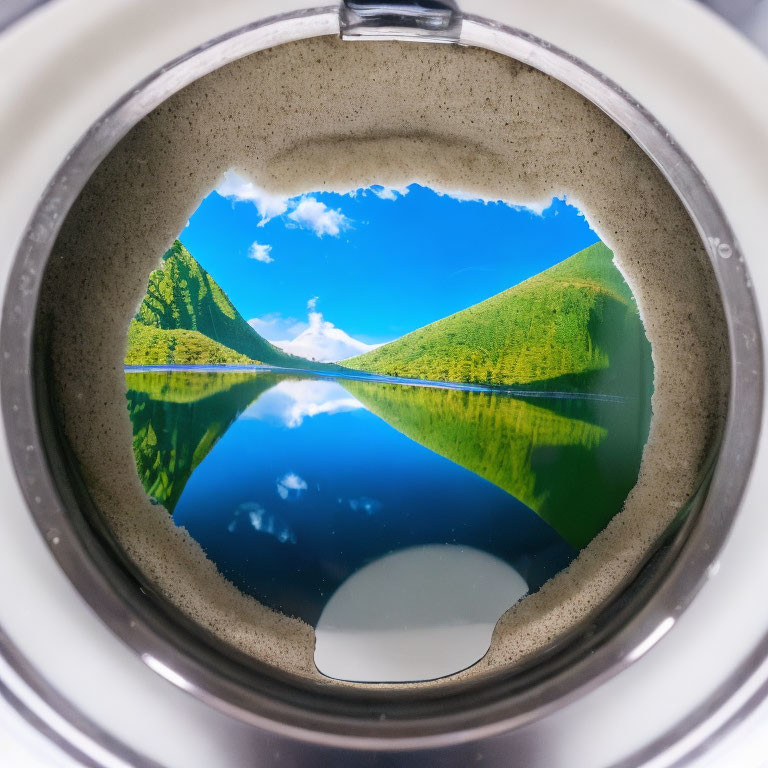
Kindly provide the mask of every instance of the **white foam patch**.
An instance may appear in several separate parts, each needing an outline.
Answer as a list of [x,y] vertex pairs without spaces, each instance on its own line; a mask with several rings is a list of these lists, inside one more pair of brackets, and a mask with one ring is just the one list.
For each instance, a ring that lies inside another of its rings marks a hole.
[[357,571],[338,588],[324,608],[316,627],[315,664],[323,674],[339,680],[376,683],[429,681],[454,674],[476,663],[488,650],[495,624],[505,611],[528,593],[527,584],[514,568],[498,558],[473,548],[453,545],[428,545],[406,549],[384,556]]

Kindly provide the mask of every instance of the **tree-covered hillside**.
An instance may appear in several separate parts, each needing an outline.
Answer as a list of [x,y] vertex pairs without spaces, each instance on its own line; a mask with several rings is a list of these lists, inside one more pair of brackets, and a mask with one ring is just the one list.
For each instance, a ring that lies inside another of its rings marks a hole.
[[436,380],[465,382],[533,389],[600,392],[647,397],[652,388],[651,349],[630,290],[612,261],[612,253],[603,243],[597,243],[553,267],[485,301],[415,331],[366,354],[343,361],[344,366],[373,373]]
[[[172,364],[228,364],[257,362],[289,368],[326,368],[330,367],[283,352],[263,338],[246,322],[221,288],[177,239],[163,257],[163,265],[151,273],[146,293],[130,330],[128,350],[125,361],[127,365]],[[144,331],[142,326],[162,333]],[[201,336],[213,342],[208,344]]]
[[219,343],[197,331],[182,329],[173,330],[144,325],[133,319],[129,328],[128,348],[124,363],[130,366],[177,365],[238,365],[259,363]]

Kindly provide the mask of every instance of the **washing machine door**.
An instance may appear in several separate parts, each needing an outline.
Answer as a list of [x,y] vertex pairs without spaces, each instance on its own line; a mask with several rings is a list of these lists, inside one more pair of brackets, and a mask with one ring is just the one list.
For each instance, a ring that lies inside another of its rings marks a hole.
[[[764,599],[768,438],[762,424],[764,384],[761,336],[768,309],[768,262],[765,257],[765,213],[768,209],[768,65],[758,50],[694,2],[601,2],[465,0],[459,3],[385,4],[354,2],[317,7],[304,1],[152,0],[53,0],[9,7],[0,44],[0,230],[0,272],[3,284],[3,438],[0,442],[0,572],[5,589],[0,600],[0,687],[8,765],[199,766],[426,764],[577,768],[591,766],[763,765],[768,759],[768,605]],[[222,681],[203,662],[173,652],[173,640],[137,616],[66,527],[49,487],[33,469],[53,462],[36,439],[35,387],[29,363],[42,253],[47,259],[65,214],[100,161],[130,127],[179,89],[229,61],[275,45],[340,32],[349,46],[358,38],[428,41],[475,46],[508,55],[556,77],[602,107],[660,166],[698,225],[724,295],[741,297],[727,303],[733,389],[725,441],[706,503],[711,527],[696,527],[654,596],[609,638],[590,646],[589,660],[580,659],[566,685],[528,696],[524,710],[509,711],[502,696],[486,707],[482,692],[458,715],[392,723],[377,702],[355,721],[338,719],[335,710],[279,698],[270,687],[255,691],[259,708],[242,696],[237,680]]]

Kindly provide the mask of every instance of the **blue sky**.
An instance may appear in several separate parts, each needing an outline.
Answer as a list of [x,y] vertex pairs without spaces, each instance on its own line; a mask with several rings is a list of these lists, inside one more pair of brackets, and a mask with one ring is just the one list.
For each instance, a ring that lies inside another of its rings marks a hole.
[[242,315],[270,341],[293,339],[315,321],[367,344],[383,343],[488,298],[557,263],[599,240],[577,209],[558,198],[542,211],[445,195],[414,184],[399,190],[374,187],[346,195],[315,191],[290,199],[269,195],[230,171],[219,189],[207,195],[179,237],[187,248],[227,293]]

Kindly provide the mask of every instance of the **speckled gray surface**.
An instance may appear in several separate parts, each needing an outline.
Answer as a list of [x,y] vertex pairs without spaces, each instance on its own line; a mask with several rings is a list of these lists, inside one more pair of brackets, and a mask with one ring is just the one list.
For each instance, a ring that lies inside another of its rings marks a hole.
[[397,186],[413,182],[521,204],[545,204],[565,192],[610,247],[636,295],[653,348],[656,376],[651,437],[644,453],[640,477],[623,510],[566,571],[509,611],[497,625],[490,652],[462,677],[514,662],[543,646],[587,616],[631,573],[692,491],[706,448],[722,417],[727,379],[727,344],[712,273],[694,228],[671,189],[637,146],[599,110],[565,86],[524,65],[490,52],[445,46],[386,43],[346,44],[329,37],[279,46],[230,64],[189,86],[154,111],[128,134],[94,175],[66,220],[45,279],[41,328],[48,331],[55,390],[62,422],[94,499],[124,547],[150,581],[189,616],[241,650],[300,675],[319,677],[312,662],[313,630],[302,622],[277,614],[245,596],[221,576],[196,543],[161,508],[150,504],[135,472],[122,364],[128,323],[143,296],[149,274],[195,208],[230,167],[274,193],[292,194],[321,189],[344,191],[376,183]]

